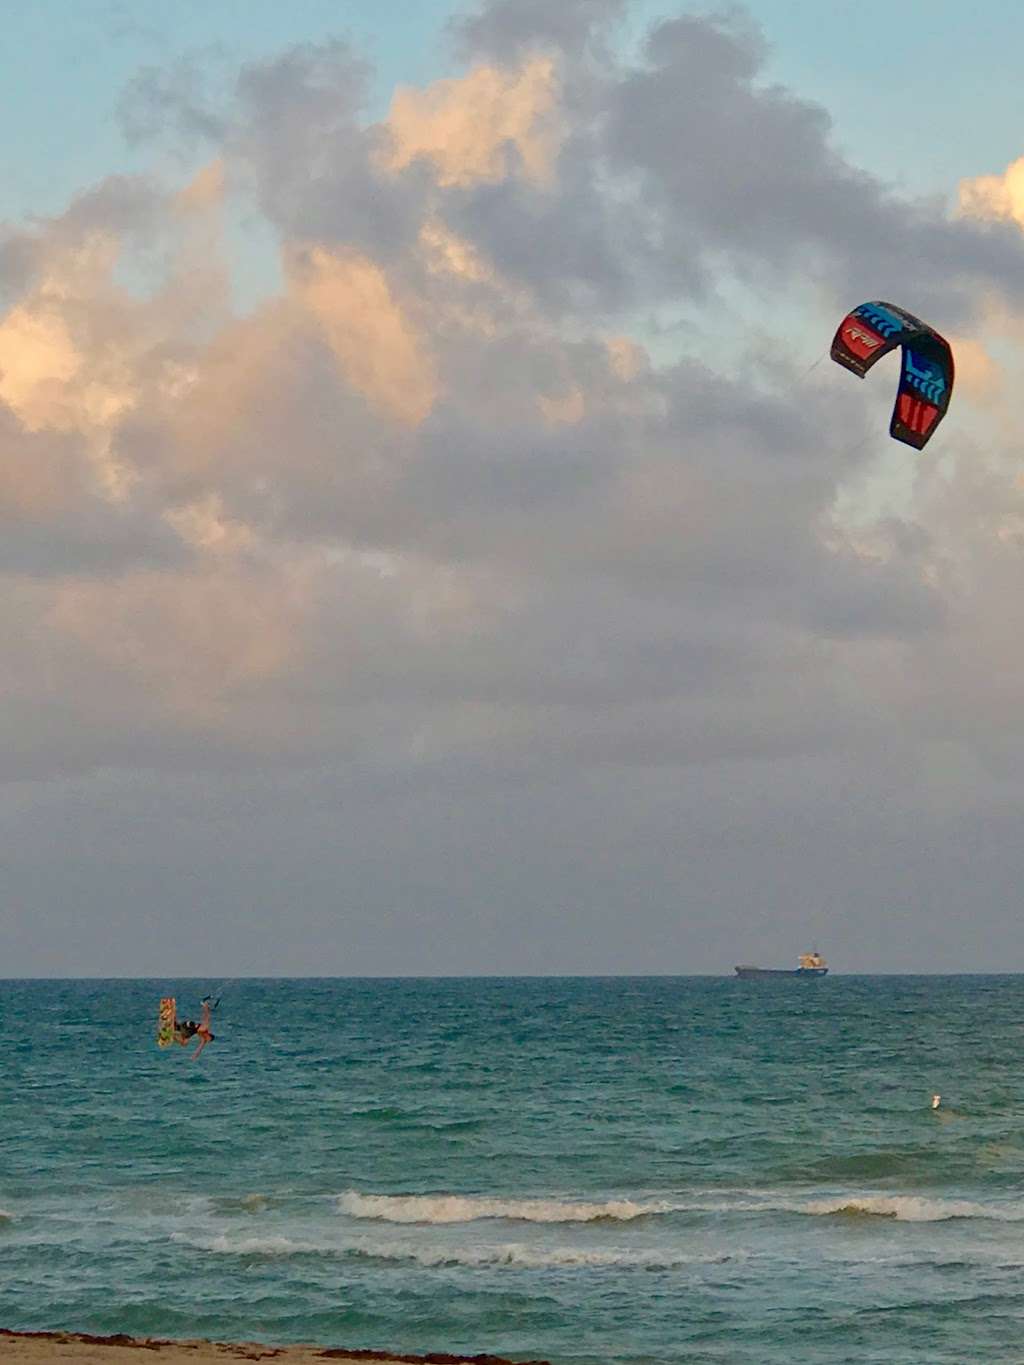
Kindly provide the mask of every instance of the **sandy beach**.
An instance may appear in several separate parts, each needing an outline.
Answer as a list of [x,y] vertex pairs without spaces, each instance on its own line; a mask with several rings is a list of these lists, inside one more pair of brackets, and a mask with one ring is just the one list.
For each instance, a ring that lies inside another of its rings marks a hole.
[[[222,1365],[226,1362],[275,1360],[282,1365],[317,1365],[325,1360],[373,1362],[377,1365],[513,1365],[508,1360],[491,1355],[457,1356],[441,1353],[422,1355],[389,1355],[382,1352],[313,1346],[278,1347],[260,1343],[221,1343],[202,1340],[175,1341],[153,1338],[133,1338],[125,1335],[99,1336],[63,1332],[47,1333],[20,1333],[0,1329],[0,1360],[35,1365],[46,1365],[50,1362],[66,1362],[70,1365],[153,1365],[157,1356],[162,1365]],[[521,1365],[549,1365],[543,1361],[530,1361]]]

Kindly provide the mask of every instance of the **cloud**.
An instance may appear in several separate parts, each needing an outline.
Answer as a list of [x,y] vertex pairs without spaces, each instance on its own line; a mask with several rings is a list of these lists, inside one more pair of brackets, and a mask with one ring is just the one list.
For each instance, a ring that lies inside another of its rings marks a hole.
[[[758,889],[755,864],[804,822],[844,867],[840,820],[876,838],[887,801],[925,845],[961,800],[983,810],[946,760],[970,751],[974,773],[1016,763],[1024,666],[1016,588],[1024,541],[1015,392],[1024,261],[1010,178],[963,187],[960,211],[903,196],[837,152],[826,110],[764,80],[764,40],[748,23],[690,16],[657,24],[635,57],[615,45],[616,3],[494,0],[455,26],[466,66],[418,90],[399,90],[379,123],[365,113],[368,70],[345,44],[299,48],[243,69],[215,103],[191,69],[143,72],[123,107],[134,133],[184,148],[191,169],[172,185],[116,177],[84,192],[58,217],[11,230],[0,248],[0,602],[7,657],[0,674],[0,729],[12,781],[115,769],[228,783],[236,774],[317,772],[337,806],[372,813],[396,835],[395,867],[456,865],[463,821],[514,865],[518,828],[537,879],[557,873],[557,823],[576,841],[567,897],[609,905],[613,849],[640,877],[648,854],[666,907],[689,874],[719,903],[703,849],[729,885]],[[961,373],[953,415],[918,460],[885,436],[891,388],[806,364],[851,299],[892,295],[953,334]],[[247,311],[232,305],[233,228],[251,214],[279,250],[280,287]],[[946,772],[940,804],[900,780],[936,769]],[[362,814],[353,856],[384,835]],[[739,871],[730,864],[730,832],[753,850]],[[465,897],[487,896],[483,871],[465,874]],[[383,894],[369,872],[359,885],[368,905]],[[794,839],[823,877],[830,863]]]
[[412,426],[425,420],[435,402],[437,385],[431,360],[423,339],[395,299],[383,272],[371,259],[352,253],[334,254],[317,248],[293,254],[288,266],[292,292],[321,326],[338,365],[352,387],[383,411]]
[[759,34],[741,22],[686,17],[662,22],[648,36],[644,64],[619,78],[608,99],[608,151],[615,169],[638,179],[652,222],[651,242],[664,273],[672,260],[704,256],[704,271],[724,259],[749,267],[801,268],[828,276],[851,296],[914,297],[922,300],[922,312],[970,313],[969,291],[989,282],[1019,299],[1023,282],[1019,244],[1006,235],[945,217],[939,205],[907,200],[864,171],[845,162],[831,144],[828,112],[783,88],[760,83],[763,47]]
[[136,401],[129,360],[119,338],[107,329],[105,313],[118,310],[115,292],[109,285],[117,255],[117,242],[112,236],[89,235],[77,247],[55,254],[33,290],[0,319],[0,398],[28,432],[77,432],[83,439],[82,448],[103,488],[111,497],[123,497],[125,474],[110,451],[110,434],[119,419]]
[[227,131],[227,119],[210,87],[216,88],[216,79],[212,70],[218,53],[210,51],[181,57],[168,67],[148,66],[139,71],[121,94],[116,112],[125,139],[132,145],[145,144],[170,135],[190,147],[221,140]]
[[1004,380],[1001,367],[982,341],[975,337],[954,335],[949,339],[956,358],[956,381],[959,393],[965,393],[979,403],[989,402],[1000,394]]
[[224,162],[220,159],[216,159],[201,169],[190,183],[181,190],[177,198],[177,203],[181,210],[186,213],[221,208],[225,194],[225,171]]
[[27,430],[33,431],[49,425],[63,426],[69,420],[62,411],[61,395],[80,370],[81,361],[62,318],[31,310],[21,305],[10,311],[0,324],[0,397],[21,420]]
[[48,621],[61,646],[76,645],[80,668],[94,672],[93,686],[116,672],[122,689],[142,700],[142,715],[168,711],[201,728],[216,722],[245,689],[280,674],[295,648],[289,625],[292,605],[283,580],[230,572],[129,573],[112,580],[77,579],[57,585]]
[[601,40],[624,11],[623,0],[565,0],[557,6],[548,5],[542,0],[490,0],[454,22],[453,29],[463,51],[472,57],[482,56],[505,63],[518,61],[532,52],[555,50],[571,59],[579,60],[601,46]]
[[1009,220],[1024,227],[1024,156],[1010,164],[1002,175],[984,175],[962,181],[959,187],[959,207],[965,215],[982,219]]
[[57,509],[66,509],[82,498],[85,491],[75,444],[63,434],[42,433],[17,419],[12,412],[0,409],[0,517],[9,530],[50,519]]
[[[838,493],[864,462],[831,427],[864,408],[852,386],[788,392],[789,374],[751,358],[745,375],[730,377],[696,354],[657,363],[635,328],[637,307],[657,296],[699,297],[728,255],[786,275],[809,245],[838,296],[883,232],[923,258],[959,243],[958,270],[944,272],[949,310],[964,313],[967,284],[988,270],[988,289],[1005,284],[975,228],[923,205],[905,205],[831,150],[827,115],[788,92],[758,85],[764,49],[756,32],[735,23],[688,18],[657,25],[638,63],[616,56],[609,37],[616,6],[491,5],[460,29],[472,61],[466,73],[398,93],[380,126],[362,117],[367,72],[348,47],[301,48],[243,71],[221,121],[203,126],[215,153],[185,186],[133,198],[109,186],[26,238],[31,267],[0,326],[0,396],[27,436],[47,437],[52,463],[7,496],[11,510],[72,516],[60,486],[69,458],[93,481],[93,505],[120,508],[139,562],[104,581],[85,564],[79,594],[66,576],[48,619],[90,653],[89,669],[145,678],[150,708],[167,655],[142,632],[147,611],[188,656],[191,681],[178,720],[199,714],[200,680],[230,676],[219,642],[235,636],[171,608],[177,572],[184,601],[239,602],[260,583],[266,604],[231,646],[244,660],[262,630],[274,665],[241,669],[246,686],[275,706],[285,679],[327,695],[336,661],[295,641],[344,629],[346,664],[336,683],[342,694],[370,669],[382,689],[391,666],[423,732],[416,679],[450,726],[460,707],[485,704],[497,735],[504,691],[516,744],[551,744],[544,694],[580,696],[579,735],[595,746],[613,698],[674,690],[657,672],[674,656],[708,661],[681,674],[672,752],[702,754],[735,652],[722,646],[730,631],[742,642],[745,675],[772,696],[779,665],[772,629],[801,654],[815,641],[918,639],[942,633],[947,612],[930,563],[931,541],[879,531],[882,559],[860,557],[830,522]],[[280,239],[282,292],[246,316],[232,317],[225,282],[224,205],[239,194],[262,208]],[[150,102],[158,124],[177,126],[201,93],[198,81],[168,72],[175,99]],[[293,602],[289,573],[302,564],[302,625],[272,630],[273,606]],[[983,346],[965,329],[963,347],[978,395],[988,382]],[[458,666],[440,665],[431,631],[459,639]],[[103,648],[103,593],[110,591],[110,649]],[[576,637],[575,664],[559,657],[557,641]],[[142,291],[122,282],[149,261]],[[647,646],[633,636],[651,603]],[[260,721],[257,748],[279,732]],[[311,736],[326,716],[308,713]],[[393,221],[374,231],[383,205]]]
[[494,183],[507,179],[509,154],[517,156],[523,177],[542,186],[550,182],[560,139],[555,113],[557,106],[557,82],[552,60],[538,56],[512,72],[481,65],[459,80],[441,80],[423,92],[400,89],[393,98],[387,126],[393,144],[384,164],[392,171],[400,170],[422,156],[434,163],[437,182],[442,187],[470,185],[479,181]]

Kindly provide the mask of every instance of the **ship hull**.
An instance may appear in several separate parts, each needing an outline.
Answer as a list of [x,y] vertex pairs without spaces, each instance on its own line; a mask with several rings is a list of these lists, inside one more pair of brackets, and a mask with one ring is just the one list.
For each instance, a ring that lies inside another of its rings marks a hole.
[[794,977],[815,978],[827,975],[829,967],[813,968],[779,969],[767,969],[751,966],[735,966],[736,975],[742,979],[759,978],[771,978]]

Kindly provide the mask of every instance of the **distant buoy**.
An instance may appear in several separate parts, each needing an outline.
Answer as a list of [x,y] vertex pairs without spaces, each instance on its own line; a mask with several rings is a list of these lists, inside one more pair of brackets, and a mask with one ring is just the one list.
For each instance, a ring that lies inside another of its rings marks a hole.
[[936,1110],[940,1107],[941,1097],[939,1094],[933,1094],[931,1097],[931,1109]]

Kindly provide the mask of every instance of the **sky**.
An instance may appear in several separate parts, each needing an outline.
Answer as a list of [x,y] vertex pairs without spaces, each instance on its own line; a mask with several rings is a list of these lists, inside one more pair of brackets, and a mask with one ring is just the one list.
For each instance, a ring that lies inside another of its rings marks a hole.
[[[329,0],[140,6],[43,0],[13,17],[1,61],[15,138],[0,203],[0,976],[145,976],[727,973],[739,961],[781,966],[816,944],[839,972],[1024,970],[1024,840],[1024,426],[1014,399],[1024,375],[1024,165],[1014,53],[1024,41],[1024,11],[1012,4],[903,6],[764,0],[719,9],[639,0],[475,0],[467,5]],[[886,297],[929,319],[954,345],[958,378],[949,416],[922,455],[888,440],[894,361],[861,382],[826,359],[832,331],[849,306]]]

